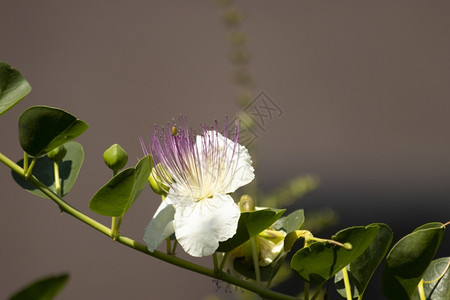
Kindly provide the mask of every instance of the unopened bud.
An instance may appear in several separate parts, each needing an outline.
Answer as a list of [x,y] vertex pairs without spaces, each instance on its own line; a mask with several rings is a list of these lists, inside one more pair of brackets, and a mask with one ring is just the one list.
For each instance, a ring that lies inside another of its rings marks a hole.
[[255,204],[252,198],[248,195],[244,195],[240,197],[239,207],[241,212],[247,212],[254,211],[255,209]]
[[51,160],[55,162],[59,162],[63,160],[63,159],[67,153],[67,150],[64,145],[63,145],[54,149],[47,153],[47,155]]
[[128,156],[126,151],[119,145],[118,144],[114,144],[105,151],[103,155],[104,161],[107,166],[115,173],[116,173],[125,166],[128,160]]
[[348,250],[352,250],[352,244],[348,243],[344,243],[344,249]]
[[[169,189],[169,187],[163,182],[167,181],[171,181],[171,177],[162,165],[160,163],[153,167],[149,177],[148,180],[151,187],[153,191],[157,194],[166,196]],[[161,178],[161,176],[165,177],[166,178]]]

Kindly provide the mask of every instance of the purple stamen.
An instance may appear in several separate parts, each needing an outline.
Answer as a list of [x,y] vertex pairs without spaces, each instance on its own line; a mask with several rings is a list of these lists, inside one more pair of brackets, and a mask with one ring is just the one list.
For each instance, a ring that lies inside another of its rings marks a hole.
[[[233,138],[228,140],[229,123],[227,117],[224,128],[224,138],[220,135],[218,124],[215,120],[215,126],[209,128],[203,125],[200,138],[189,128],[186,116],[179,116],[179,127],[176,126],[175,121],[160,130],[155,126],[151,148],[147,150],[141,138],[141,143],[144,153],[152,155],[157,176],[156,180],[163,190],[167,185],[174,192],[183,196],[189,195],[197,201],[203,198],[210,197],[217,191],[230,183],[225,180],[237,171],[239,158],[239,151],[237,151],[239,134],[239,123],[236,119]],[[176,135],[172,133],[172,127],[176,127]],[[159,163],[161,167],[157,167]]]

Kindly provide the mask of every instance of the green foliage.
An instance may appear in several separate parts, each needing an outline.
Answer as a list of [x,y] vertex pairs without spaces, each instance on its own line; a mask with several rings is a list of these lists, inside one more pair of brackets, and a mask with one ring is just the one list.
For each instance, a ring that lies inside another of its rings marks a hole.
[[434,257],[442,239],[445,229],[440,222],[424,224],[400,240],[391,250],[387,256],[382,275],[382,290],[387,299],[394,299],[399,300],[406,299],[410,299],[428,266]]
[[[62,196],[67,195],[70,191],[75,183],[84,160],[84,154],[83,147],[78,142],[72,141],[65,144],[64,147],[66,148],[67,152],[63,160],[58,163],[59,167],[59,173],[61,181],[61,190]],[[57,193],[55,185],[54,168],[54,163],[47,155],[37,159],[32,174],[54,193]],[[23,177],[12,171],[12,175],[14,179],[22,188],[31,193],[44,198],[48,198],[44,193],[24,179]],[[23,159],[16,163],[23,168]]]
[[[431,300],[443,300],[450,299],[450,257],[444,257],[432,261],[425,272],[423,276],[423,287],[426,299]],[[417,288],[412,298],[414,300],[420,300],[418,289]]]
[[342,243],[349,243],[353,246],[352,250],[347,250],[341,247],[329,244],[330,243],[315,242],[309,247],[305,247],[301,249],[292,257],[291,264],[291,268],[299,274],[304,280],[313,284],[320,285],[329,279],[333,277],[336,273],[349,264],[362,254],[370,245],[378,233],[380,226],[377,224],[372,224],[365,227],[363,226],[350,227],[339,232],[332,239]]
[[[379,226],[379,231],[367,249],[357,258],[347,266],[353,297],[357,297],[363,294],[371,278],[389,249],[393,236],[392,230],[385,224],[374,224]],[[342,271],[339,271],[335,277],[335,281],[336,287],[341,296],[346,297],[346,295]]]
[[3,62],[0,62],[0,115],[5,113],[19,102],[31,91],[31,87],[25,78],[21,75],[19,71],[11,67],[7,64]]
[[37,157],[41,156],[59,146],[60,146],[82,134],[88,127],[88,125],[71,114],[60,109],[46,106],[34,106],[25,110],[19,118],[19,140],[23,150],[30,155]]
[[[300,228],[304,221],[304,213],[302,208],[293,212],[286,217],[282,217],[276,221],[273,226],[275,230],[282,230],[288,233],[296,230]],[[263,281],[271,281],[278,272],[285,260],[287,252],[282,251],[278,257],[268,266],[259,267],[261,279]],[[248,265],[242,263],[240,259],[236,259],[233,264],[236,271],[250,279],[256,279],[256,275],[253,266],[249,267]]]
[[69,278],[69,274],[61,274],[63,275],[52,276],[41,279],[33,283],[22,290],[16,293],[10,297],[10,300],[50,300],[54,298],[63,288],[66,284]]
[[243,212],[240,217],[236,234],[231,238],[226,241],[220,243],[217,252],[228,252],[250,239],[251,237],[255,236],[264,230],[269,227],[276,221],[280,218],[285,211],[284,209],[274,209],[268,208],[266,209],[258,210],[250,212]]
[[287,216],[283,217],[276,221],[274,225],[273,224],[274,229],[279,230],[283,230],[287,233],[297,230],[301,227],[305,220],[304,213],[304,209],[300,209],[293,212]]
[[151,163],[150,156],[147,155],[139,161],[135,168],[129,168],[122,171],[116,175],[94,195],[90,202],[89,208],[96,213],[107,216],[116,217],[123,216],[129,208],[130,208],[145,186],[149,177],[151,168]]

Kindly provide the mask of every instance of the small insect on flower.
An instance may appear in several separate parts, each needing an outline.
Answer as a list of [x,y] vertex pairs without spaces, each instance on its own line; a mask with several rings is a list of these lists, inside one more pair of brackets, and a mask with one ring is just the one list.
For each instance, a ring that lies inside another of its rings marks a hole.
[[164,128],[155,130],[150,149],[143,146],[145,154],[151,154],[156,167],[153,178],[161,188],[166,190],[167,196],[146,229],[144,239],[147,243],[150,251],[154,251],[162,240],[174,233],[179,243],[188,254],[199,257],[213,254],[219,246],[219,242],[229,239],[236,233],[240,212],[237,205],[229,194],[252,181],[254,177],[254,171],[251,158],[246,148],[238,143],[239,135],[239,122],[235,120],[233,136],[228,137],[228,122],[226,122],[223,136],[219,131],[217,121],[214,128],[203,126],[201,134],[197,135],[188,125],[186,117],[180,117],[178,126],[170,123]]

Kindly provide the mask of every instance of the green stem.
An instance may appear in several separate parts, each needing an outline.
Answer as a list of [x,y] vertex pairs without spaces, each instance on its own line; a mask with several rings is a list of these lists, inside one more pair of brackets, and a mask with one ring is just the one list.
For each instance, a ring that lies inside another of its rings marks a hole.
[[418,289],[420,300],[426,300],[426,297],[423,285],[424,281],[423,278],[419,283],[418,285]]
[[[130,238],[123,236],[118,236],[116,241],[137,251],[185,269],[238,286],[248,290],[254,292],[264,298],[279,300],[294,300],[297,298],[287,295],[269,290],[232,276],[223,272],[216,273],[210,269],[159,251],[150,252],[146,245],[140,243]],[[31,175],[27,180],[40,190],[59,206],[61,210],[74,217],[107,236],[112,238],[112,233],[111,229],[82,213],[63,200],[50,190],[35,177]],[[1,153],[0,154],[0,161],[22,177],[26,177],[23,169]]]
[[33,157],[32,161],[27,170],[26,173],[24,171],[24,178],[27,179],[28,179],[28,177],[32,174],[32,170],[36,162],[37,158],[38,157]]
[[117,234],[118,229],[117,226],[117,217],[112,217],[111,229],[112,235],[113,240],[117,239],[115,238]]
[[215,274],[219,273],[219,268],[218,261],[217,252],[214,252],[212,256],[213,258],[214,273],[217,273]]
[[350,285],[349,278],[348,274],[347,269],[345,266],[342,270],[343,277],[344,281],[346,294],[347,300],[352,300],[351,286]]
[[171,245],[171,240],[170,236],[166,238],[166,253],[170,255],[172,254]]
[[317,298],[320,294],[321,293],[323,284],[321,285],[316,287],[316,289],[312,297],[311,296],[311,300],[313,300],[317,299]]
[[250,240],[252,255],[253,264],[255,272],[256,281],[258,284],[259,286],[261,283],[261,279],[259,265],[259,257],[256,245],[256,237],[251,237]]
[[307,282],[305,282],[304,291],[304,300],[309,300],[309,283]]
[[62,197],[61,185],[61,181],[59,171],[59,164],[56,162],[54,162],[54,174],[55,186],[56,192],[59,197]]
[[171,253],[172,255],[176,255],[176,250],[178,243],[178,242],[175,238]]
[[23,166],[25,174],[26,173],[28,169],[28,162],[29,164],[28,158],[29,158],[28,154],[24,151],[24,161]]
[[219,269],[222,273],[225,264],[227,260],[229,253],[230,252],[226,252],[223,257],[220,265]]

